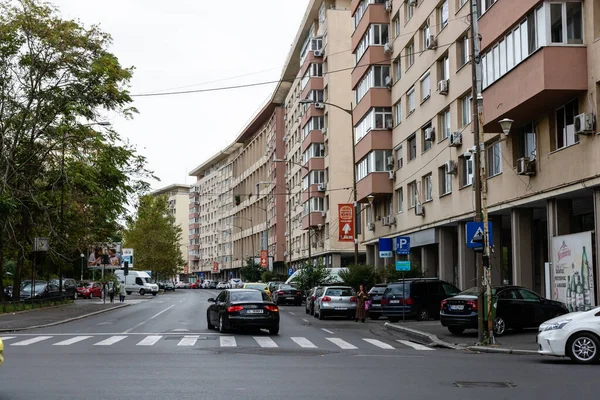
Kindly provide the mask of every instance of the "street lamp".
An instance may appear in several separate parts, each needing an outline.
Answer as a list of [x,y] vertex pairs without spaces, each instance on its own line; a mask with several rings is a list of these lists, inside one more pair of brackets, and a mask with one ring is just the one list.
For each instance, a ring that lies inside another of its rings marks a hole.
[[514,122],[513,120],[506,118],[501,120],[500,119],[499,123],[505,135],[509,135],[512,125]]
[[80,255],[81,259],[81,274],[80,281],[83,281],[83,274],[84,266],[85,256],[82,252]]
[[354,241],[354,262],[356,266],[358,263],[358,238],[357,234],[358,220],[358,214],[357,210],[358,206],[357,197],[357,187],[356,164],[355,141],[354,120],[353,116],[352,103],[350,109],[346,109],[339,106],[335,104],[326,102],[319,102],[309,99],[304,99],[299,101],[300,104],[314,104],[316,103],[328,105],[332,107],[336,108],[350,115],[352,128],[351,127],[352,133],[351,137],[352,143],[352,157],[353,163],[352,167],[353,173],[353,184],[354,216],[354,227],[353,231]]

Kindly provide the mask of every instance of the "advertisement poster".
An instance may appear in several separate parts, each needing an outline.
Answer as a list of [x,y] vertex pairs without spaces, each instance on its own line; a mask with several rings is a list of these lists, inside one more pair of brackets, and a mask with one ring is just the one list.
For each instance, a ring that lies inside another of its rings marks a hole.
[[587,311],[596,306],[594,283],[594,273],[592,253],[592,232],[584,232],[580,233],[560,236],[552,238],[552,299],[565,303],[570,311]]
[[354,242],[354,208],[353,204],[339,204],[338,207],[339,231],[339,235],[338,240],[341,242]]

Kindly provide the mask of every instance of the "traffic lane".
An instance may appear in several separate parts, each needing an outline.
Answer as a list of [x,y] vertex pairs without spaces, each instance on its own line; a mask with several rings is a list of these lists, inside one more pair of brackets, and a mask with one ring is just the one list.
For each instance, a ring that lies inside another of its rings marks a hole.
[[[481,357],[463,352],[429,352],[425,355],[337,354],[274,352],[263,355],[190,350],[183,354],[132,354],[122,358],[117,354],[90,353],[86,357],[66,354],[8,358],[2,369],[0,398],[15,400],[38,398],[80,398],[82,389],[101,398],[137,399],[167,396],[180,399],[208,398],[217,400],[234,398],[264,399],[267,393],[276,393],[280,397],[292,400],[313,397],[324,400],[346,398],[350,399],[378,397],[386,399],[398,397],[416,399],[446,398],[451,400],[485,398],[491,400],[511,398],[523,399],[536,398],[595,398],[600,390],[600,382],[590,379],[594,367],[573,365],[559,359],[548,358],[495,355]],[[515,387],[497,388],[469,388],[455,387],[458,381],[475,383],[490,382],[511,384]],[[189,380],[189,371],[197,369],[200,362],[203,366],[203,372],[194,375],[194,379]],[[25,376],[36,376],[36,384],[32,386]]]

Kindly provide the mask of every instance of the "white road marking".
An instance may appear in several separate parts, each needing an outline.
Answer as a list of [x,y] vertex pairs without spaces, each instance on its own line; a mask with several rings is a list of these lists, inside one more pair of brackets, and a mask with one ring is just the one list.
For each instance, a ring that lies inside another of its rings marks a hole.
[[376,339],[363,338],[363,340],[373,345],[383,349],[394,349],[394,347],[388,344]]
[[33,338],[10,344],[13,346],[25,346],[45,340],[52,338],[52,336],[39,336]]
[[267,348],[274,348],[279,346],[270,338],[268,337],[263,337],[257,336],[259,337],[254,337],[254,340],[258,343],[260,347]]
[[126,336],[113,336],[97,343],[94,344],[97,346],[108,346],[116,343],[128,337]]
[[305,319],[302,319],[304,322],[309,323],[309,320]]
[[144,324],[157,317],[163,313],[175,306],[173,305],[172,305],[167,308],[159,312],[146,320],[143,321],[131,328],[123,332],[124,334],[128,333]]
[[5,337],[0,337],[0,339],[4,341],[5,340],[7,340],[15,338],[15,336],[9,336]]
[[59,342],[54,344],[56,346],[65,346],[80,342],[87,339],[91,338],[93,336],[76,336],[76,337]]
[[234,336],[220,336],[220,346],[223,347],[236,347],[237,345],[236,340]]
[[309,340],[303,337],[291,337],[291,339],[301,347],[306,348],[316,348],[318,347]]
[[188,346],[186,347],[194,346],[199,338],[199,336],[184,336],[179,342],[177,346]]
[[357,347],[339,338],[325,338],[329,341],[333,343],[342,349],[357,349]]
[[434,349],[431,348],[423,345],[406,340],[396,340],[399,342],[405,345],[413,348],[417,350],[429,351],[433,351]]
[[162,337],[163,336],[148,336],[140,341],[141,342],[137,343],[137,346],[151,346],[157,343]]
[[295,315],[295,313],[290,311],[288,313],[292,315]]
[[334,332],[330,330],[324,328],[320,328],[325,332],[330,334],[334,334]]

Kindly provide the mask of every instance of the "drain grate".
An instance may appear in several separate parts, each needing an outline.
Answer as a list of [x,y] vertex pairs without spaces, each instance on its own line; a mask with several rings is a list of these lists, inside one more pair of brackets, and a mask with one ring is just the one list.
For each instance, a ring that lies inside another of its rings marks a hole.
[[453,383],[456,387],[465,388],[513,388],[517,386],[517,385],[510,382],[489,382],[467,381],[457,381]]

